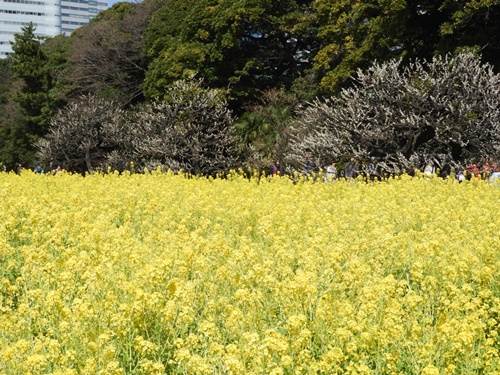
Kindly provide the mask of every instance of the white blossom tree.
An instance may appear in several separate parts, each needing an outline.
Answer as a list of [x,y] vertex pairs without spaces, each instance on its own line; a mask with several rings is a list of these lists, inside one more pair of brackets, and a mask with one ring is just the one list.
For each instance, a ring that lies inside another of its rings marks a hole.
[[106,164],[106,160],[110,151],[116,148],[115,141],[110,137],[124,113],[118,104],[92,95],[85,95],[71,102],[63,109],[58,112],[51,121],[49,133],[37,143],[37,156],[46,163],[52,162],[56,165],[60,165],[67,170],[92,173],[95,168],[101,167]]
[[138,106],[127,112],[123,111],[115,102],[97,98],[91,94],[71,103],[54,118],[48,135],[38,143],[38,155],[41,160],[62,164],[66,169],[80,172],[87,171],[92,172],[95,168],[124,170],[134,161],[136,169],[161,167],[165,169],[180,170],[195,174],[213,175],[224,172],[235,166],[237,146],[236,139],[231,130],[233,118],[223,94],[220,90],[204,89],[200,80],[184,80],[173,83],[164,101]]
[[480,158],[500,156],[500,75],[495,73],[490,65],[481,63],[479,58],[467,52],[454,56],[448,55],[434,58],[431,62],[417,61],[403,68],[398,60],[382,64],[374,64],[367,72],[357,71],[356,86],[343,90],[339,98],[316,99],[300,113],[290,160],[301,160],[306,153],[314,154],[320,164],[343,157],[353,157],[364,159],[370,156],[380,157],[382,166],[389,172],[412,171],[420,166],[429,155],[443,154],[452,157],[455,161],[465,163]]
[[135,160],[147,167],[161,166],[174,170],[181,170],[195,174],[211,175],[224,172],[235,166],[237,146],[236,139],[231,129],[233,117],[222,92],[218,90],[202,88],[202,80],[182,80],[174,83],[169,89],[165,100],[141,106],[129,114],[126,121],[129,135],[128,143],[124,148],[131,149]]

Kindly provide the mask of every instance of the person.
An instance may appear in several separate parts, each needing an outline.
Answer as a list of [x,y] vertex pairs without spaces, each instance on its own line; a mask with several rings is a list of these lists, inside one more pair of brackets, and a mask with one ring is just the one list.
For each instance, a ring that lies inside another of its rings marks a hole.
[[16,169],[16,173],[19,175],[20,175],[23,168],[22,164],[19,163]]
[[478,165],[476,164],[470,164],[466,169],[467,176],[469,180],[473,177],[478,178],[480,175],[480,169]]
[[492,157],[490,157],[481,167],[480,169],[483,179],[488,179],[491,175],[491,174],[495,172],[495,163]]
[[490,172],[488,177],[488,181],[492,183],[493,182],[499,182],[500,184],[500,167],[496,161],[491,157],[490,157],[488,161],[489,166],[490,168]]
[[314,170],[314,164],[312,156],[309,155],[307,158],[305,166],[305,174],[306,176],[310,176]]
[[370,181],[374,181],[376,177],[379,181],[380,180],[378,166],[378,162],[376,158],[375,157],[371,157],[370,160],[370,162],[367,167],[367,171],[370,179]]
[[281,174],[281,169],[280,162],[279,160],[275,160],[274,164],[271,166],[270,175],[273,177],[278,174]]
[[337,170],[336,166],[335,161],[333,161],[327,166],[326,167],[326,174],[324,180],[326,182],[331,182],[337,178]]
[[497,173],[500,172],[500,166],[497,161],[496,161],[492,158],[490,158],[490,162],[491,168],[493,173]]
[[354,178],[358,177],[359,173],[359,171],[358,167],[354,158],[351,158],[345,169],[345,177],[348,179]]
[[53,164],[52,160],[46,168],[45,171],[47,174],[52,174],[54,170]]
[[450,176],[451,172],[451,168],[450,159],[448,158],[446,158],[442,168],[440,172],[440,177],[444,179],[445,179]]
[[488,179],[488,182],[493,183],[493,182],[497,182],[500,183],[500,172],[492,172]]
[[431,158],[430,158],[427,163],[424,169],[424,174],[429,177],[430,177],[436,174],[436,169],[434,160]]
[[40,162],[36,162],[36,165],[34,169],[34,172],[38,174],[43,174],[43,169],[39,163]]

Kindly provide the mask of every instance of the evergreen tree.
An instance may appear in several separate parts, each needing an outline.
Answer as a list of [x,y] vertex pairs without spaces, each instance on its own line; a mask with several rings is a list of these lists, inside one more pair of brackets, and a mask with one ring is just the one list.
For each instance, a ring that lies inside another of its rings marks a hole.
[[49,120],[52,114],[51,101],[48,93],[50,89],[51,82],[47,69],[47,57],[42,48],[42,38],[35,35],[35,26],[31,23],[27,26],[22,28],[22,33],[15,34],[12,46],[13,52],[10,66],[13,78],[19,79],[21,83],[19,88],[13,93],[13,100],[19,104],[20,114],[10,125],[6,131],[2,154],[7,155],[10,164],[22,164],[26,167],[30,167],[34,161],[34,143],[47,132]]
[[310,57],[318,48],[312,11],[312,1],[282,0],[277,1],[259,0],[218,1],[208,0],[168,0],[152,17],[144,36],[146,52],[149,64],[144,83],[145,95],[150,98],[161,98],[173,82],[196,74],[212,87],[229,91],[232,106],[238,115],[245,105],[256,100],[262,91],[274,88],[298,88],[304,85],[304,77],[312,64]]

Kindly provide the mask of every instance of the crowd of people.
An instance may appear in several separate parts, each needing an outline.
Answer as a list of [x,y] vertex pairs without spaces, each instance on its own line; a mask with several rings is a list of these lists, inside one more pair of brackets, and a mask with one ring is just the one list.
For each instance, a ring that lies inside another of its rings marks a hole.
[[[500,164],[490,157],[484,163],[472,164],[464,168],[460,167],[449,157],[445,157],[441,159],[436,157],[430,157],[420,171],[428,177],[453,178],[461,182],[465,180],[470,180],[472,177],[490,180],[495,179],[500,179]],[[339,178],[350,179],[354,179],[361,175],[366,177],[368,181],[380,181],[387,176],[379,164],[378,159],[372,156],[360,167],[361,164],[355,158],[351,158],[348,162],[344,164],[334,160],[322,169],[323,177],[323,182],[331,182]],[[315,166],[312,156],[308,156],[304,166],[303,175],[308,178],[312,177],[317,178],[319,170]],[[278,174],[284,174],[279,160],[275,160],[270,170],[270,176],[274,176]]]
[[[50,174],[54,175],[62,171],[62,169],[60,165],[56,167],[54,167],[53,162],[50,162],[45,168],[38,162],[36,162],[34,167],[33,172],[37,174]],[[23,169],[26,169],[23,165],[19,163],[16,168],[16,174],[20,175]],[[3,165],[3,171],[7,173],[7,168]]]
[[[311,155],[309,155],[304,164],[303,175],[307,178],[321,179],[325,182],[332,182],[340,178],[347,179],[354,179],[360,176],[366,177],[367,181],[380,181],[388,176],[380,165],[377,158],[373,156],[368,159],[365,163],[361,163],[354,158],[350,158],[346,163],[333,160],[320,171],[315,164]],[[450,178],[454,178],[461,182],[465,180],[469,180],[473,177],[488,180],[500,179],[500,164],[491,157],[486,160],[482,163],[471,164],[464,168],[459,166],[449,157],[440,158],[434,157],[430,157],[420,171],[428,177],[436,176],[445,179]],[[60,164],[56,167],[51,162],[44,167],[37,161],[32,172],[39,174],[50,174],[54,175],[58,173],[62,170]],[[278,175],[284,175],[285,171],[279,160],[275,160],[268,173],[272,177]],[[15,172],[19,175],[24,168],[22,164],[18,164]],[[0,167],[7,173],[6,166],[0,163]]]
[[439,163],[439,159],[433,158],[429,159],[423,171],[425,175],[429,176],[436,175],[443,178],[453,177],[460,181],[469,180],[473,177],[487,180],[500,179],[500,165],[491,157],[482,163],[471,164],[464,168],[459,167],[454,169],[451,158],[445,158],[443,163]]

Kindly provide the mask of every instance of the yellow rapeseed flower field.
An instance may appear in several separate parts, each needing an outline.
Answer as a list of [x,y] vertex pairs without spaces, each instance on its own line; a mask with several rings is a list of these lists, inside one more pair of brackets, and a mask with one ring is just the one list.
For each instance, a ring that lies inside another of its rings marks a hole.
[[246,179],[235,173],[226,179],[193,178],[167,173],[90,175],[85,177],[62,173],[55,176],[36,175],[26,170],[21,176],[0,172],[0,375],[228,374],[425,374],[500,374],[500,185],[474,180],[460,184],[451,180],[402,177],[384,182],[338,181],[331,183],[293,182],[288,178]]

